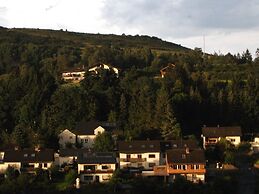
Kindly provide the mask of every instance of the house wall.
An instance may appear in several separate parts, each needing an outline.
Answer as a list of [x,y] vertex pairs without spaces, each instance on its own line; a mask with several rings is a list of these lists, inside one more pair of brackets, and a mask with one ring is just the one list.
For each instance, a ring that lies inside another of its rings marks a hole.
[[100,126],[98,127],[94,130],[94,134],[97,135],[102,133],[106,131],[105,130],[103,127]]
[[[120,160],[120,169],[126,168],[129,167],[142,167],[147,170],[149,170],[153,169],[153,166],[159,165],[160,161],[160,153],[158,152],[150,152],[146,153],[136,153],[132,154],[122,153],[119,154]],[[130,155],[130,158],[127,158],[127,155]],[[141,156],[141,158],[137,158],[140,156]],[[153,155],[152,156],[152,157],[149,156]]]
[[77,138],[77,142],[82,144],[82,147],[85,148],[92,148],[93,146],[94,141],[96,137],[95,135],[78,135]]
[[65,81],[78,82],[84,79],[85,73],[85,71],[80,71],[82,72],[66,72],[62,73],[62,77]]
[[69,156],[67,157],[59,157],[57,164],[60,166],[66,163],[67,164],[73,164],[74,160],[78,159],[76,158],[78,157]]
[[226,139],[236,146],[240,144],[241,140],[240,136],[227,136]]
[[99,182],[108,182],[111,178],[113,174],[111,173],[98,173],[100,174],[96,173],[98,174],[80,174],[80,181],[83,182],[91,183],[92,182],[97,182],[98,178],[99,180]]
[[21,165],[21,163],[19,162],[7,162],[3,163],[0,163],[0,173],[4,173],[9,166],[14,168],[20,171]]
[[0,161],[3,161],[4,157],[4,153],[6,152],[0,152]]
[[45,169],[46,170],[50,168],[53,163],[54,162],[41,162],[39,163],[29,163],[30,165],[34,165],[34,168],[39,168],[40,166],[41,165],[42,165],[41,169]]
[[[114,164],[78,164],[78,174],[80,174],[80,171],[84,171],[84,166],[94,166],[96,172],[97,171],[104,171],[104,172],[108,170],[109,171],[113,170],[114,172],[116,169],[116,165]],[[104,165],[105,166],[109,167],[107,169],[103,169]]]
[[[113,173],[116,169],[116,165],[114,164],[78,164],[78,174],[80,174],[80,181],[83,182],[106,182],[110,180],[113,174]],[[93,166],[94,168],[94,170],[86,170],[85,171],[84,166]],[[105,167],[105,169],[102,168]]]
[[76,135],[67,129],[66,129],[60,133],[59,136],[59,142],[60,148],[66,148],[66,143],[70,143],[75,144],[76,142]]

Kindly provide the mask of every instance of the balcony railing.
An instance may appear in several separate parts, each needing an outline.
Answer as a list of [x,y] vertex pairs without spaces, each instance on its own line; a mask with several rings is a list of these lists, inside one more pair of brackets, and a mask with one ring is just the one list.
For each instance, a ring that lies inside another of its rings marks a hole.
[[85,174],[97,174],[108,173],[112,173],[115,171],[112,169],[104,169],[102,170],[80,170],[80,173]]
[[123,159],[124,158],[120,159],[120,162],[130,162],[134,163],[141,162],[146,162],[146,158],[125,158]]

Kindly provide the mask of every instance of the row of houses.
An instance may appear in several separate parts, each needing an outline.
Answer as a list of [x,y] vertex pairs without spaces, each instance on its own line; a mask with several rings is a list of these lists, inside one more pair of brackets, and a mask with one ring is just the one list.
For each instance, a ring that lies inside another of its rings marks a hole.
[[[14,167],[18,172],[34,173],[36,168],[47,169],[56,164],[62,170],[64,166],[74,166],[77,170],[81,182],[105,182],[110,180],[115,170],[120,169],[126,173],[134,173],[138,175],[144,176],[161,177],[168,181],[173,181],[178,176],[183,176],[187,179],[194,182],[204,182],[206,171],[206,161],[204,153],[204,149],[215,145],[221,138],[225,138],[235,145],[240,144],[241,132],[241,127],[202,127],[203,148],[199,147],[197,142],[193,140],[172,140],[168,141],[162,140],[142,140],[126,142],[127,141],[118,141],[114,152],[100,153],[93,152],[92,148],[95,139],[97,135],[115,129],[112,124],[101,122],[87,122],[83,121],[73,130],[65,129],[59,135],[60,149],[56,152],[50,149],[24,149],[22,150],[18,149],[0,150],[0,173],[4,173],[9,166]],[[80,147],[76,146],[80,143]]]

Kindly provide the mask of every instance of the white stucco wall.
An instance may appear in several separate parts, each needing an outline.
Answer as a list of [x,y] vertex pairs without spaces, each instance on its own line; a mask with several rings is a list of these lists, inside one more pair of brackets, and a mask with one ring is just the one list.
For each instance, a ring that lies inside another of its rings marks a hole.
[[0,173],[4,173],[8,167],[9,166],[14,168],[20,171],[21,165],[21,163],[19,162],[6,162],[4,163],[0,163]]
[[77,138],[78,143],[81,143],[83,148],[92,148],[93,146],[94,141],[96,136],[94,135],[78,135]]
[[[130,155],[130,159],[134,159],[133,160],[138,158],[138,155],[141,155],[141,158],[145,160],[146,161],[140,162],[142,161],[130,162],[126,162],[122,160],[127,159],[127,153],[121,153],[119,154],[120,160],[120,169],[122,169],[126,167],[138,167],[143,166],[145,170],[146,169],[148,170],[153,169],[153,167],[149,167],[149,163],[154,163],[156,165],[160,165],[160,153],[158,152],[150,152],[146,153],[140,153],[128,154]],[[154,158],[150,158],[149,155],[155,155],[155,157]]]
[[114,170],[115,172],[116,168],[116,165],[114,164],[78,164],[78,173],[81,173],[79,172],[84,170],[84,167],[85,165],[90,166],[92,165],[95,166],[95,170],[103,170],[102,167],[104,166],[108,166],[110,167],[106,170]]
[[66,129],[60,133],[58,137],[59,137],[59,142],[60,148],[66,148],[66,143],[69,143],[67,142],[74,144],[76,143],[76,135],[67,129]]

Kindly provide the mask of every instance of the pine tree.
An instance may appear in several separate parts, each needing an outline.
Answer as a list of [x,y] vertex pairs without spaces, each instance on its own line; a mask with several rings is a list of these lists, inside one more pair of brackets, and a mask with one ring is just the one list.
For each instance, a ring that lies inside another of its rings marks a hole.
[[181,131],[180,125],[177,121],[175,117],[172,109],[169,103],[167,106],[167,108],[165,114],[163,118],[163,121],[161,125],[161,133],[162,137],[166,140],[171,139],[176,139],[180,137]]

